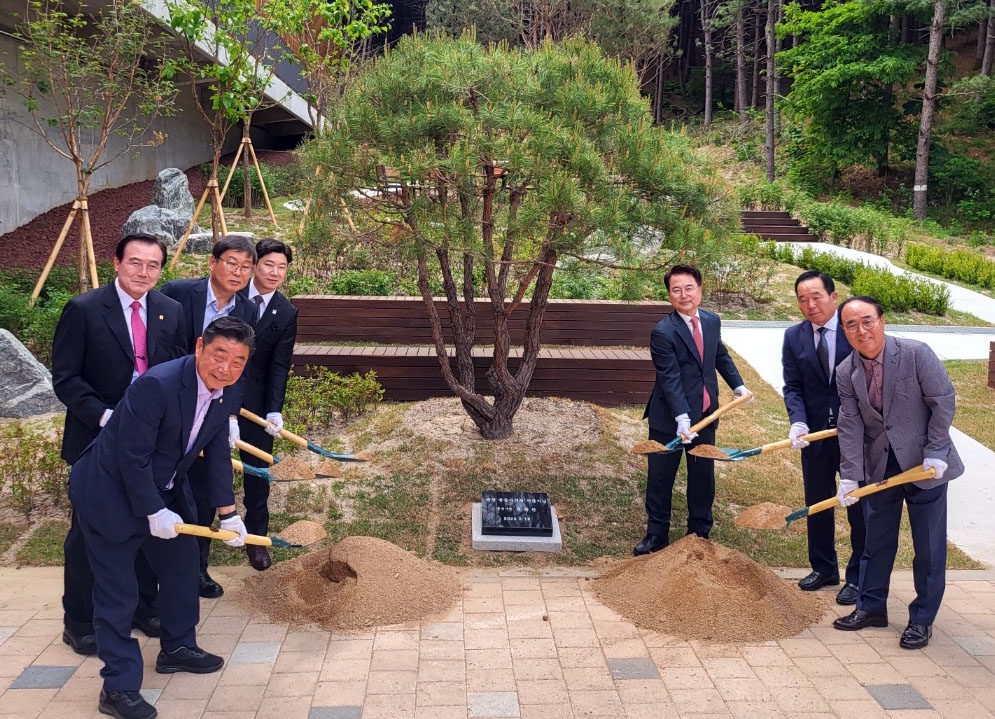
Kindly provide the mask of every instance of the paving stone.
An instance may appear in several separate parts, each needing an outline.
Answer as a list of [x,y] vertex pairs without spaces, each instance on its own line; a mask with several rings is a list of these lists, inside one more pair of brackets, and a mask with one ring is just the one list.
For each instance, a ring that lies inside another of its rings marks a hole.
[[18,627],[0,627],[0,646],[4,643],[12,636],[18,631]]
[[617,658],[608,660],[608,664],[613,680],[633,680],[660,679],[660,673],[652,660],[647,658]]
[[25,668],[9,687],[13,689],[55,689],[62,688],[76,670],[76,666],[37,666],[33,665]]
[[362,719],[363,708],[360,706],[347,706],[345,707],[312,707],[308,714],[308,719]]
[[240,642],[235,647],[228,662],[229,665],[259,664],[274,664],[281,649],[281,642]]
[[950,638],[969,654],[974,657],[981,656],[995,656],[995,640],[988,637],[976,636],[955,636]]
[[162,693],[162,689],[142,688],[140,692],[147,702],[153,705],[158,701]]
[[467,704],[468,718],[472,719],[488,717],[520,717],[520,712],[517,692],[489,692],[485,693],[467,693]]
[[922,709],[932,709],[931,705],[911,684],[885,684],[881,685],[865,685],[866,689],[885,710]]

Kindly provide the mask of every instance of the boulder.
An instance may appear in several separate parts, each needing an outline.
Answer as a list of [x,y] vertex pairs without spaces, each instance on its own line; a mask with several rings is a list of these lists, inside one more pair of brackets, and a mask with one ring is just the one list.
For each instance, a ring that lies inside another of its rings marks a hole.
[[[133,212],[123,226],[121,232],[122,238],[129,234],[138,233],[149,234],[163,240],[171,253],[174,250],[185,231],[190,221],[190,214],[182,215],[173,210],[163,208],[156,205],[148,205]],[[193,232],[202,232],[200,228],[195,225]]]
[[64,411],[64,407],[54,394],[50,372],[8,330],[0,329],[0,417],[11,418],[23,418],[46,413]]
[[195,233],[190,235],[184,248],[184,252],[192,254],[206,255],[211,253],[213,246],[213,234],[210,232]]
[[159,173],[153,187],[151,204],[176,212],[179,216],[185,216],[189,220],[195,209],[195,201],[190,192],[188,178],[184,172],[176,168],[166,168]]

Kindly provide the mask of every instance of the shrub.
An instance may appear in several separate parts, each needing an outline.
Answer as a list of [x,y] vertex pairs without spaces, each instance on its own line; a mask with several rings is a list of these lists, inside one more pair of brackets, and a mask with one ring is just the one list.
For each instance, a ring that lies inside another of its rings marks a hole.
[[30,291],[22,292],[17,287],[0,282],[0,327],[8,330],[23,343],[28,350],[46,366],[51,367],[51,350],[54,331],[64,305],[73,295],[61,289],[47,288],[34,305],[30,307]]
[[979,286],[990,289],[995,289],[995,263],[973,252],[961,249],[948,252],[938,248],[923,245],[913,244],[907,248],[905,256],[907,264],[914,269],[927,272],[960,282]]
[[44,501],[68,511],[66,491],[69,469],[61,458],[61,429],[52,436],[48,433],[32,431],[20,422],[8,425],[0,442],[0,487],[9,487],[13,507],[28,519],[40,503]]
[[384,390],[377,381],[375,372],[371,370],[365,376],[355,372],[349,376],[342,376],[323,367],[308,366],[306,375],[291,374],[288,382],[284,410],[287,424],[303,431],[313,428],[328,426],[338,413],[345,420],[369,410],[383,399]]
[[333,294],[346,295],[383,296],[395,294],[395,290],[399,284],[398,278],[394,274],[379,270],[344,270],[336,274],[329,283],[328,288]]

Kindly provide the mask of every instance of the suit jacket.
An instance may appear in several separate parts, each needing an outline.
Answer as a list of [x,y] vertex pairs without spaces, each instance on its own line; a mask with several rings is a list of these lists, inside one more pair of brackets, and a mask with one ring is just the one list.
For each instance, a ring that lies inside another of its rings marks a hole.
[[838,425],[841,454],[840,477],[871,483],[884,479],[889,447],[893,451],[903,471],[919,466],[926,457],[940,459],[949,465],[943,477],[915,483],[921,488],[929,489],[961,476],[964,466],[952,442],[949,431],[955,412],[955,390],[941,362],[927,345],[917,341],[886,336],[883,361],[883,412],[879,414],[871,405],[868,398],[866,374],[858,352],[854,351],[837,367],[837,382],[841,403]]
[[[67,408],[62,449],[62,458],[71,465],[100,430],[99,421],[106,409],[115,409],[132,380],[135,361],[133,346],[124,314],[114,282],[71,299],[64,307],[54,334],[52,375],[54,391]],[[187,350],[183,310],[177,302],[152,289],[147,295],[147,350],[149,367],[185,355]]]
[[[282,412],[289,372],[292,366],[293,351],[297,332],[297,308],[278,290],[271,299],[263,316],[255,321],[255,349],[246,371],[244,404],[249,409],[262,416],[271,412]],[[245,300],[245,304],[255,309],[254,303],[248,299],[248,289],[239,292]]]
[[[194,521],[194,503],[186,473],[200,452],[204,453],[209,499],[215,507],[235,504],[228,440],[228,408],[225,394],[210,403],[201,427],[190,450],[186,451],[193,424],[197,398],[196,361],[191,355],[156,366],[146,372],[129,387],[107,425],[77,460],[70,474],[69,493],[74,506],[87,512],[95,529],[110,542],[118,542],[148,532],[147,516],[161,510],[169,501],[169,492],[178,493],[180,513],[186,521]],[[175,487],[166,490],[171,479]]]
[[[197,338],[201,336],[203,331],[206,308],[209,277],[195,279],[184,279],[168,281],[161,289],[162,293],[180,303],[186,319],[186,341],[191,353],[194,350]],[[241,318],[254,326],[255,322],[255,308],[250,306],[243,295],[236,293],[234,297],[235,305],[229,316]]]
[[832,377],[827,377],[825,369],[817,357],[813,326],[810,321],[806,320],[788,328],[785,332],[782,350],[782,361],[784,385],[783,390],[784,401],[791,423],[805,423],[812,432],[827,429],[830,415],[838,419],[840,402],[836,384],[837,366],[853,351],[841,327],[837,325]]
[[687,413],[693,424],[703,418],[702,404],[703,386],[707,388],[712,402],[711,411],[718,407],[718,384],[716,372],[722,376],[730,387],[734,388],[744,383],[720,337],[720,316],[698,308],[704,346],[704,359],[699,357],[690,329],[678,313],[673,311],[659,322],[651,333],[650,351],[656,370],[656,381],[643,416],[649,419],[649,428],[669,434],[677,431],[676,416]]

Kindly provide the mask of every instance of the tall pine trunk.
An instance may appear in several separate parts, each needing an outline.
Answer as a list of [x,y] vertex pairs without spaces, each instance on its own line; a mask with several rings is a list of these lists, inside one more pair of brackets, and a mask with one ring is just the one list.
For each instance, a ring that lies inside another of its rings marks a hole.
[[752,72],[751,93],[751,99],[750,106],[754,109],[759,109],[760,62],[761,32],[761,14],[758,9],[754,17],[753,54]]
[[776,179],[775,175],[774,150],[775,128],[775,97],[777,90],[777,80],[775,62],[775,23],[778,16],[779,0],[768,0],[768,12],[766,33],[767,43],[767,61],[765,127],[765,144],[766,178],[768,182],[772,182]]
[[935,96],[938,78],[938,66],[942,49],[943,31],[946,9],[946,0],[935,0],[933,17],[930,28],[929,43],[923,98],[921,119],[918,138],[914,179],[913,209],[915,220],[925,220],[927,212],[927,190],[929,154],[935,103]]
[[745,40],[746,30],[745,9],[740,2],[737,7],[736,24],[736,64],[735,109],[740,115],[741,121],[745,123],[748,119],[746,97],[746,63]]
[[701,18],[704,40],[705,62],[705,87],[704,110],[704,128],[708,129],[712,121],[713,77],[713,64],[712,33],[710,13],[710,0],[701,0],[700,5]]

